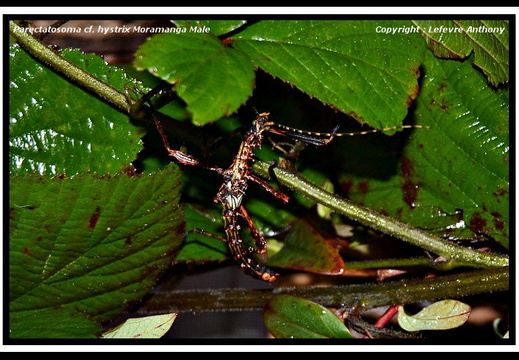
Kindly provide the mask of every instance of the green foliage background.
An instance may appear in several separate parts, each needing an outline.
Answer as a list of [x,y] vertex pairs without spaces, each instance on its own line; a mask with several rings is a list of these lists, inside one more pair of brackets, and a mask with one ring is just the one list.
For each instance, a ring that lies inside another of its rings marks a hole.
[[[161,110],[175,118],[201,125],[200,137],[207,132],[223,136],[236,126],[247,126],[251,120],[238,111],[251,99],[254,106],[270,111],[272,120],[302,129],[329,131],[338,121],[345,131],[360,129],[353,120],[377,129],[413,124],[429,127],[388,137],[383,134],[337,140],[325,149],[306,149],[297,165],[306,177],[320,183],[330,180],[338,192],[366,206],[443,237],[459,240],[485,240],[505,251],[509,246],[509,53],[508,21],[331,21],[226,21],[222,20],[192,21],[173,21],[180,28],[209,26],[210,33],[189,32],[152,35],[137,51],[133,66],[173,85],[179,98]],[[11,45],[9,58],[10,94],[9,158],[10,162],[10,324],[12,337],[94,337],[104,322],[114,319],[145,296],[172,262],[219,261],[227,258],[226,246],[215,239],[193,235],[182,246],[183,210],[179,207],[180,173],[176,164],[165,167],[142,157],[151,149],[164,152],[155,134],[145,135],[148,124],[136,122],[55,73],[25,53],[18,45]],[[247,208],[264,233],[294,225],[283,246],[270,262],[280,268],[338,275],[345,268],[340,255],[306,221],[293,221],[312,212],[312,202],[295,195],[292,204],[284,208],[251,189]],[[183,194],[191,204],[186,207],[187,228],[199,227],[220,234],[219,211],[209,205],[220,180],[208,181],[199,169],[184,169]],[[97,56],[66,49],[59,54],[123,92],[130,86],[145,92],[147,87],[118,67],[109,66]],[[468,27],[473,26],[505,26],[504,35],[460,33],[441,36],[426,31],[430,26]],[[239,140],[232,141],[212,159],[226,167]],[[422,27],[421,33],[380,33],[377,27]],[[186,144],[188,153],[198,153],[180,133],[169,132],[173,148]],[[258,159],[273,160],[280,155],[267,147],[258,152]],[[137,176],[133,164],[139,159],[145,169]],[[273,321],[271,331],[288,334]],[[276,308],[284,315],[282,298],[269,314]],[[304,249],[298,249],[298,238],[306,240]]]

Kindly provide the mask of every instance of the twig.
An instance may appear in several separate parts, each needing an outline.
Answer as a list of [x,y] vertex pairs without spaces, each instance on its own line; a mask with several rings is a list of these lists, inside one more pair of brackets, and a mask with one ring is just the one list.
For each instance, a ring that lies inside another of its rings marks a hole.
[[155,293],[137,312],[141,314],[153,314],[175,312],[232,311],[246,311],[261,310],[273,295],[288,294],[308,299],[324,306],[335,307],[355,307],[360,311],[387,305],[413,303],[428,300],[432,301],[449,298],[457,298],[487,292],[505,290],[509,289],[509,267],[494,269],[476,270],[464,273],[441,276],[431,278],[397,281],[380,284],[352,285],[344,286],[320,286],[279,288],[263,290],[229,289],[194,290],[163,292]]
[[[333,194],[310,182],[293,170],[277,168],[273,170],[279,182],[283,185],[293,189],[308,198],[326,206],[360,223],[383,233],[403,240],[440,256],[442,260],[437,262],[437,266],[446,269],[463,266],[487,268],[509,266],[509,258],[504,255],[483,252],[463,247],[446,240],[430,234],[422,230],[349,201],[337,195]],[[256,162],[252,170],[265,177],[269,176],[269,164],[264,162]]]
[[128,113],[131,105],[124,94],[110,85],[102,81],[88,72],[80,68],[55,52],[32,36],[21,27],[17,25],[14,21],[9,21],[10,33],[23,48],[32,55],[59,73],[64,75],[78,84],[82,87],[96,94],[115,107],[124,113]]

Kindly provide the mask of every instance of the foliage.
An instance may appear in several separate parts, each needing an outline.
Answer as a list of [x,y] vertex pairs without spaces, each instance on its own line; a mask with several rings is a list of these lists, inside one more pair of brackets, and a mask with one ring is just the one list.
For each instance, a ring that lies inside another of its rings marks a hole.
[[[10,303],[11,337],[91,337],[101,330],[99,324],[122,314],[149,292],[159,276],[166,270],[182,239],[182,210],[179,206],[179,171],[175,165],[147,176],[136,176],[131,164],[142,147],[140,140],[142,129],[129,123],[128,118],[103,102],[79,89],[29,57],[17,45],[11,47],[10,169],[11,173],[9,193],[10,205]],[[129,80],[121,70],[109,66],[97,57],[67,50],[64,55],[106,80],[123,87]],[[67,319],[67,328],[62,327],[63,319]]]
[[176,317],[176,314],[166,314],[164,315],[158,315],[141,318],[128,319],[122,324],[115,328],[108,331],[103,334],[102,338],[120,338],[124,339],[129,338],[133,339],[138,338],[142,339],[147,338],[160,338],[167,332],[173,323]]
[[279,295],[273,297],[266,306],[264,315],[266,325],[271,333],[277,338],[353,338],[343,322],[334,314],[324,307],[306,300],[287,295]]
[[460,326],[467,320],[470,314],[470,306],[455,300],[444,300],[432,304],[426,307],[416,314],[412,316],[407,315],[402,306],[399,307],[398,320],[399,323],[402,328],[408,331],[433,330],[441,330],[448,329]]
[[[446,244],[468,241],[488,245],[499,260],[482,255],[481,267],[500,267],[509,260],[499,253],[509,248],[509,153],[508,22],[372,21],[240,21],[178,21],[172,23],[185,31],[152,35],[136,52],[134,66],[173,86],[177,97],[160,111],[177,118],[164,121],[173,148],[187,145],[187,152],[201,157],[202,150],[188,140],[224,137],[236,126],[247,126],[251,120],[241,112],[247,102],[270,110],[272,120],[302,129],[328,131],[338,122],[345,131],[366,130],[351,120],[389,133],[336,139],[328,147],[304,149],[295,166],[306,178],[320,185],[332,183],[336,191],[371,210],[370,215],[384,228],[387,216],[445,240],[445,253],[432,250],[425,241],[418,246],[441,255],[432,260],[414,247],[392,246],[365,229],[356,228],[352,238],[340,238],[336,231],[352,223],[338,212],[325,212],[325,218],[318,217],[314,202],[295,193],[286,208],[251,187],[245,205],[263,234],[289,229],[280,240],[269,239],[269,264],[279,269],[339,276],[353,269],[369,269],[382,259],[385,268],[409,265],[418,262],[440,272],[449,259],[464,258]],[[169,263],[221,262],[229,256],[225,244],[216,239],[193,233],[182,242],[184,229],[200,228],[221,235],[221,216],[211,203],[220,178],[202,175],[205,169],[183,169],[185,216],[179,202],[181,185],[179,167],[141,159],[156,146],[164,154],[148,117],[141,117],[130,107],[136,101],[128,97],[128,108],[108,106],[109,98],[95,96],[65,78],[27,54],[31,49],[13,29],[11,33],[24,47],[10,46],[10,306],[11,337],[95,337],[106,322],[113,321],[145,296],[166,271]],[[342,320],[321,306],[292,296],[272,297],[265,307],[265,324],[278,337],[351,337]],[[113,87],[115,93],[144,92],[150,89],[121,69],[107,64],[97,56],[66,49],[58,55]],[[210,160],[219,163],[229,162],[239,140],[233,139]],[[467,26],[505,27],[503,35],[488,33],[471,36]],[[465,31],[442,36],[428,30],[435,26],[456,27]],[[256,154],[263,161],[277,159],[280,153],[266,147]],[[428,127],[394,134],[403,123]],[[420,27],[420,32],[385,33],[379,29],[412,29]],[[201,126],[182,132],[189,121]],[[436,314],[448,316],[448,310],[437,310]],[[366,253],[365,247],[376,245]]]

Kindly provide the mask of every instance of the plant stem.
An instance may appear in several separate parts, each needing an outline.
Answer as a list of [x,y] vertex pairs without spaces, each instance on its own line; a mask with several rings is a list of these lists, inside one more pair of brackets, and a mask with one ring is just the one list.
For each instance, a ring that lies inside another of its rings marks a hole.
[[61,74],[72,80],[84,88],[98,95],[106,101],[125,113],[129,112],[130,105],[127,98],[123,93],[77,66],[58,54],[35,38],[23,28],[19,26],[13,21],[9,21],[10,31],[10,35],[29,53],[33,56]]
[[[293,170],[279,168],[275,168],[274,172],[280,183],[293,189],[310,199],[326,206],[360,223],[383,233],[400,239],[439,255],[442,259],[436,264],[446,269],[461,266],[466,266],[487,268],[509,266],[509,260],[507,256],[482,252],[460,246],[449,241],[427,233],[419,229],[349,201],[337,195],[333,194],[310,182]],[[253,167],[254,171],[265,177],[269,177],[269,170],[270,164],[263,162],[256,162]]]
[[163,126],[168,133],[172,133],[178,138],[192,143],[201,148],[206,137],[200,135],[200,130],[196,125],[184,122],[177,121],[171,118],[132,99],[128,97],[126,93],[122,92],[77,66],[61,55],[42,43],[23,28],[17,25],[14,21],[9,21],[10,34],[24,50],[59,74],[62,75],[82,88],[97,96],[123,113],[130,116],[134,119],[154,125],[153,116],[162,121]]
[[230,289],[159,292],[149,299],[138,312],[142,314],[147,314],[179,312],[222,311],[249,311],[262,309],[272,296],[280,294],[287,294],[304,298],[328,307],[356,307],[360,310],[366,310],[376,307],[398,304],[414,303],[427,300],[431,301],[449,298],[456,298],[486,292],[507,290],[509,286],[509,267],[504,267],[495,269],[476,270],[459,274],[454,274],[430,278],[390,282],[381,284],[368,284],[364,285],[293,287],[264,290]]
[[415,258],[393,258],[370,260],[347,261],[347,269],[375,269],[386,268],[393,269],[401,267],[418,266],[434,266],[432,263],[431,258],[425,257]]

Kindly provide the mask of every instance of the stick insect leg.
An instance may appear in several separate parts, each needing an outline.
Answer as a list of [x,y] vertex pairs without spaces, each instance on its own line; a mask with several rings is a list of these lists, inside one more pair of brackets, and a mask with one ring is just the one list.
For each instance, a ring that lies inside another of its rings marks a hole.
[[277,161],[273,160],[269,166],[268,171],[270,177],[277,185],[278,189],[282,189],[284,188],[282,184],[280,182],[274,171],[275,168],[277,167],[278,163]]
[[197,228],[194,228],[188,232],[188,234],[194,232],[223,241],[227,243],[232,256],[235,261],[239,263],[241,268],[251,275],[270,283],[274,282],[279,275],[274,271],[268,267],[257,262],[251,256],[251,250],[245,247],[241,240],[241,239],[232,237],[229,239],[213,234]]
[[265,181],[262,179],[252,174],[248,174],[247,177],[249,180],[253,181],[264,188],[267,191],[271,194],[285,203],[289,203],[288,202],[290,198],[289,196],[273,187]]
[[256,253],[261,254],[266,254],[266,243],[264,238],[256,227],[248,213],[244,207],[240,205],[239,210],[240,216],[246,221],[254,241],[256,246]]
[[214,234],[208,232],[204,230],[196,228],[193,228],[187,232],[187,236],[188,235],[192,233],[196,233],[200,234],[217,239],[224,242],[227,242],[227,239],[221,236]]
[[165,147],[168,152],[170,156],[174,157],[179,163],[186,165],[199,166],[216,172],[222,174],[224,170],[222,168],[209,164],[198,159],[179,150],[174,150],[170,148],[167,137],[160,122],[154,116],[154,121],[157,129],[161,137]]
[[[229,239],[206,231],[198,228],[193,228],[187,232],[187,236],[192,233],[196,233],[216,239],[228,244],[230,250],[234,258],[245,259],[249,257],[254,250],[252,247],[245,247],[242,241],[239,237],[230,237]],[[241,254],[241,256],[237,256],[237,254]]]
[[270,283],[274,282],[279,275],[274,271],[265,265],[261,264],[252,258],[250,253],[243,245],[240,241],[230,241],[228,244],[233,257],[240,265],[243,270],[247,273],[255,277]]

